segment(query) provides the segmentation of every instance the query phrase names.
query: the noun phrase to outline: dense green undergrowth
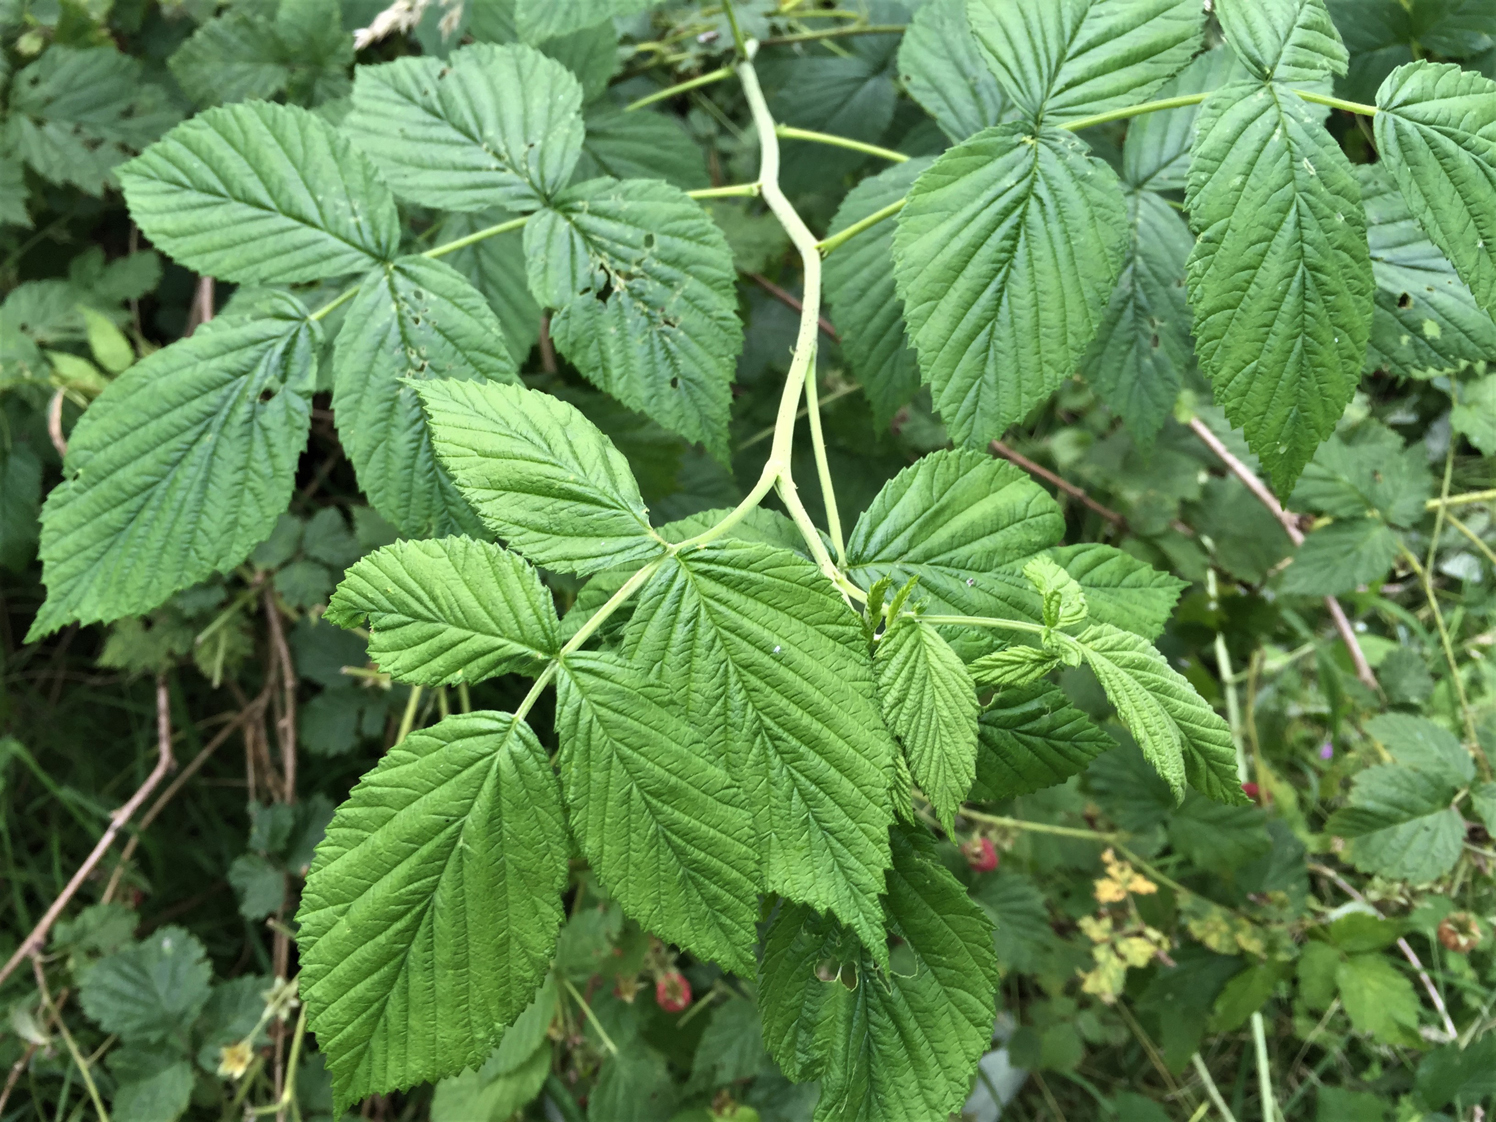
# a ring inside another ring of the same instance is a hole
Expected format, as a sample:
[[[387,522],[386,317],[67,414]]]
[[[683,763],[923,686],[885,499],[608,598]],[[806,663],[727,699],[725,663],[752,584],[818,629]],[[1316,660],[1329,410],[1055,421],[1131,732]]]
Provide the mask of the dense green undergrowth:
[[[236,1118],[807,1122],[1032,1119],[1478,1120],[1496,1098],[1496,780],[1496,8],[1482,0],[799,0],[649,4],[648,0],[234,0],[0,0],[0,634],[1,1120]]]

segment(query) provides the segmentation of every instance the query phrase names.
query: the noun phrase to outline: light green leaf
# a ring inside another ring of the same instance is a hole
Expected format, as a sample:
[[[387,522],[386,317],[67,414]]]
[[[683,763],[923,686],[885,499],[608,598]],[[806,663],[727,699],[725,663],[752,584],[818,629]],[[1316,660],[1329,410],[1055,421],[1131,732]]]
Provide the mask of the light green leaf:
[[[1193,356],[1191,318],[1184,285],[1187,263],[1195,242],[1183,218],[1160,196],[1149,191],[1135,191],[1128,198],[1130,238],[1123,269],[1081,371],[1108,407],[1125,421],[1130,433],[1142,444],[1150,444],[1171,414]]]
[[[979,46],[1010,99],[1034,121],[1050,125],[1143,102],[1154,89],[1181,69],[1200,48],[1204,29],[1204,10],[1195,0],[1063,0],[1037,5],[1018,0],[969,0],[968,15]]]
[[[255,101],[207,110],[174,129],[157,144],[118,171],[132,217],[154,244],[194,271],[242,283],[309,281],[363,270],[396,256],[401,231],[392,196],[370,163],[324,120],[300,108]]]
[[[1199,357],[1230,420],[1241,429],[1279,491],[1287,492],[1321,440],[1330,434],[1357,387],[1366,355],[1374,284],[1358,185],[1346,156],[1320,124],[1319,115],[1284,86],[1249,79],[1227,85],[1210,96],[1199,117],[1186,204],[1199,239],[1189,262],[1189,290]]]
[[[1478,305],[1468,287],[1419,226],[1385,165],[1359,165],[1356,170],[1367,212],[1369,240],[1377,288],[1368,364],[1399,377],[1422,377],[1459,370],[1469,363],[1496,360],[1496,321]]]
[[[515,21],[517,32],[526,43],[537,43],[618,18],[647,11],[661,0],[515,0]]]
[[[1186,780],[1203,794],[1221,803],[1245,804],[1237,773],[1235,748],[1227,725],[1149,641],[1104,623],[1089,628],[1075,639],[1085,660],[1097,676],[1122,721],[1152,765],[1169,784],[1178,802],[1183,800]]]
[[[1450,807],[1457,790],[1446,778],[1434,773],[1396,765],[1377,765],[1356,774],[1348,805],[1334,812],[1326,826],[1327,831],[1354,839],[1348,851],[1351,862],[1362,871],[1419,884],[1428,883],[1448,873],[1460,856],[1466,829],[1459,812]]]
[[[1496,456],[1496,373],[1461,386],[1459,402],[1451,409],[1450,422],[1453,430],[1466,436],[1475,447],[1486,456]]]
[[[126,1043],[151,1043],[165,1041],[194,1020],[209,1000],[212,969],[201,942],[181,927],[165,925],[144,939],[97,961],[81,977],[80,998],[84,1012],[107,1033],[118,1035]]]
[[[1086,620],[1089,611],[1085,595],[1078,582],[1052,557],[1042,554],[1024,564],[1023,573],[1039,594],[1042,602],[1042,620],[1046,628],[1070,628]]]
[[[1321,596],[1351,592],[1363,585],[1375,584],[1385,579],[1399,551],[1397,534],[1384,522],[1371,518],[1353,518],[1333,522],[1311,533],[1299,548],[1281,583],[1282,591],[1294,594]]]
[[[486,524],[536,564],[564,572],[587,573],[648,558],[660,552],[663,543],[652,530],[638,488],[621,453],[575,407],[532,389],[490,382],[435,382],[422,384],[417,390],[430,420],[432,443],[445,467]]]
[[[538,339],[541,310],[528,289],[522,230],[515,230],[489,237],[443,256],[444,261],[466,277],[488,302],[502,326],[502,336],[516,364],[523,364]],[[440,245],[510,221],[516,216],[505,210],[449,213],[437,229],[434,242]]]
[[[1496,81],[1450,64],[1416,62],[1393,71],[1378,91],[1375,130],[1378,147],[1414,215],[1487,311],[1496,314]]]
[[[972,34],[964,0],[931,0],[918,8],[904,34],[898,56],[900,77],[908,93],[935,118],[952,143],[959,143],[982,129],[1002,123],[1008,109],[1007,99],[988,66]]]
[[[1048,652],[1035,647],[1015,645],[981,656],[969,665],[968,670],[976,685],[993,687],[1029,685],[1046,676],[1061,665],[1061,660]]]
[[[1401,765],[1430,773],[1457,787],[1467,787],[1475,777],[1475,765],[1469,753],[1453,734],[1426,718],[1402,713],[1385,713],[1366,721],[1366,732],[1385,746]]]
[[[1146,114],[1130,120],[1123,148],[1122,179],[1128,186],[1157,192],[1183,190],[1187,183],[1190,150],[1200,105],[1188,106]],[[1247,72],[1230,48],[1220,46],[1200,54],[1175,77],[1160,87],[1153,96],[1160,100],[1179,96],[1212,92],[1228,82],[1245,76]]]
[[[677,117],[649,110],[626,111],[603,99],[587,106],[584,111],[585,135],[582,152],[574,176],[576,183],[606,175],[618,179],[660,179],[684,190],[706,188],[710,182],[702,149],[685,130]]]
[[[307,878],[300,911],[301,989],[311,1027],[335,1081],[336,1114],[371,1092],[395,1090],[456,1073],[486,1058],[507,1025],[529,1004],[550,962],[563,912],[559,895],[567,877],[567,838],[559,791],[544,749],[526,724],[505,713],[475,712],[453,716],[408,736],[360,781],[329,825]]]
[[[893,815],[886,791],[895,748],[882,722],[861,623],[811,562],[788,550],[759,543],[724,540],[677,554],[645,587],[625,638],[625,648],[637,663],[655,668],[657,677],[675,690],[688,723],[705,731],[749,801],[766,888],[839,916],[877,949],[883,946],[878,898],[888,860],[886,836]]]
[[[581,86],[565,66],[528,46],[476,44],[454,51],[447,60],[412,56],[382,65],[357,68],[352,111],[342,127],[373,158],[398,193],[411,201],[443,210],[472,211],[498,207],[524,212],[536,209],[566,184],[580,154],[583,136]]]
[[[1336,970],[1336,981],[1342,1002],[1354,1028],[1359,1032],[1370,1033],[1380,1044],[1422,1046],[1422,1038],[1418,1032],[1420,1004],[1412,983],[1386,957],[1375,954],[1359,954],[1342,961]]]
[[[1113,740],[1070,703],[1063,691],[1047,683],[1040,682],[1003,688],[980,717],[976,779],[970,797],[981,802],[1002,801],[1054,786],[1085,770],[1093,760],[1116,745]]]
[[[116,1082],[111,1102],[111,1118],[123,1122],[175,1122],[188,1108],[194,1086],[194,1073],[191,1063],[172,1048],[149,1049],[126,1046],[109,1053],[106,1063]]]
[[[760,998],[766,1041],[785,1073],[796,1079],[820,1078],[822,1088],[815,1120],[886,1119],[892,1122],[923,1122],[958,1111],[967,1094],[974,1064],[990,1045],[997,974],[990,920],[968,897],[950,872],[940,865],[928,836],[897,829],[892,836],[893,861],[884,904],[890,930],[903,940],[892,970],[884,974],[851,934],[802,907],[785,906],[769,927],[760,974]]]
[[[524,239],[531,289],[539,302],[555,309],[550,330],[557,347],[599,388],[692,441],[702,441],[713,455],[725,462],[734,362],[742,346],[731,251],[709,214],[677,188],[652,180],[617,181],[600,179],[572,187],[526,225]]]
[[[844,355],[873,408],[875,423],[885,428],[899,409],[912,400],[920,385],[918,362],[906,339],[902,302],[896,291],[893,272],[894,223],[886,221],[852,238],[825,262],[824,285],[832,319],[839,330]],[[919,175],[930,166],[931,160],[922,158],[894,166],[863,180],[845,197],[830,226],[833,231],[842,230],[903,198]]]
[[[32,641],[70,621],[108,621],[149,611],[175,592],[240,563],[269,533],[290,499],[297,463],[307,436],[319,330],[296,299],[281,293],[267,309],[277,317],[249,320],[224,317],[139,362],[114,380],[86,412],[70,435],[64,481],[49,494],[42,516],[41,555],[48,598],[31,629]]]
[[[936,407],[957,442],[982,447],[1043,402],[1075,370],[1097,330],[1123,262],[1127,232],[1126,206],[1114,172],[1069,132],[1011,124],[989,129],[947,151],[915,182],[894,238],[895,276],[924,379],[932,386]]]
[[[566,658],[558,682],[557,718],[562,779],[580,845],[610,893],[643,928],[741,974],[753,970],[759,859],[751,844],[753,821],[746,797],[722,763],[678,710],[669,687],[649,678],[643,670],[612,655],[579,652]]]
[[[972,679],[961,659],[937,631],[908,616],[889,625],[876,649],[879,699],[889,726],[902,743],[914,781],[929,798],[949,834],[954,832],[953,820],[974,779],[979,705]]]
[[[1219,0],[1216,11],[1227,40],[1246,67],[1260,79],[1285,83],[1320,83],[1331,74],[1342,75],[1347,72],[1348,54],[1323,0]]]
[[[100,195],[115,182],[113,168],[148,145],[181,118],[162,88],[146,80],[143,62],[109,46],[85,49],[55,44],[18,72],[10,83],[8,116],[0,133],[0,148],[21,158],[45,179],[53,183],[74,185],[91,194]]]
[[[367,620],[370,631],[369,658],[398,680],[429,686],[469,683],[512,671],[531,671],[555,656],[560,646],[553,602],[534,569],[516,555],[489,543],[458,537],[436,541],[404,541],[374,552],[349,569],[324,617],[339,626],[355,627]]]
[[[416,380],[449,379],[518,383],[517,369],[496,316],[481,295],[449,264],[409,255],[366,275],[344,320],[335,349],[333,402],[342,441],[371,505],[404,534],[414,538],[458,533],[481,534],[482,524],[438,462],[414,386]]]

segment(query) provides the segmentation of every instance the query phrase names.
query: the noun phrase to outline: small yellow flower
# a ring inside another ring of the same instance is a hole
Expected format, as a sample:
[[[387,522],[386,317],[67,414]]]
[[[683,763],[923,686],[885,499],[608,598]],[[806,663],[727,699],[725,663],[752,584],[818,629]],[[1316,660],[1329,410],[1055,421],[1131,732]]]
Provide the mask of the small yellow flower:
[[[246,1039],[220,1049],[220,1060],[217,1071],[219,1076],[236,1080],[243,1076],[253,1060],[253,1051]]]

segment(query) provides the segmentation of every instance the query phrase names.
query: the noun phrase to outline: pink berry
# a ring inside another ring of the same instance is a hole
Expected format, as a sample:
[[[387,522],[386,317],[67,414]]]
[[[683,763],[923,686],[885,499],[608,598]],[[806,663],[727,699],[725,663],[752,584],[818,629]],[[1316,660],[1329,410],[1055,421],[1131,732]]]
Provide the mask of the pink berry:
[[[659,978],[656,987],[656,998],[658,1006],[668,1013],[679,1013],[689,1007],[692,1001],[692,991],[688,980],[678,971],[670,971]]]
[[[982,837],[973,840],[962,847],[971,868],[977,872],[990,872],[998,869],[999,859],[994,844],[990,838]]]
[[[1253,782],[1248,782],[1241,785],[1242,791],[1250,798],[1254,800],[1259,799],[1260,791],[1259,785]]]

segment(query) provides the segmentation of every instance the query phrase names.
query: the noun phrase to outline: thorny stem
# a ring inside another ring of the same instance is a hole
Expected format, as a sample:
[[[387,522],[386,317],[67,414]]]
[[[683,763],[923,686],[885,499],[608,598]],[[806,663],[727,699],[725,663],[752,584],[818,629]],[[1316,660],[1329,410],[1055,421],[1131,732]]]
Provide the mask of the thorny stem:
[[[1428,605],[1432,613],[1460,707],[1467,740],[1481,769],[1484,778],[1491,779],[1493,774],[1491,764],[1479,740],[1473,713],[1448,630],[1432,584],[1432,572],[1422,564],[1414,553],[1399,538],[1399,549],[1420,582]]]

